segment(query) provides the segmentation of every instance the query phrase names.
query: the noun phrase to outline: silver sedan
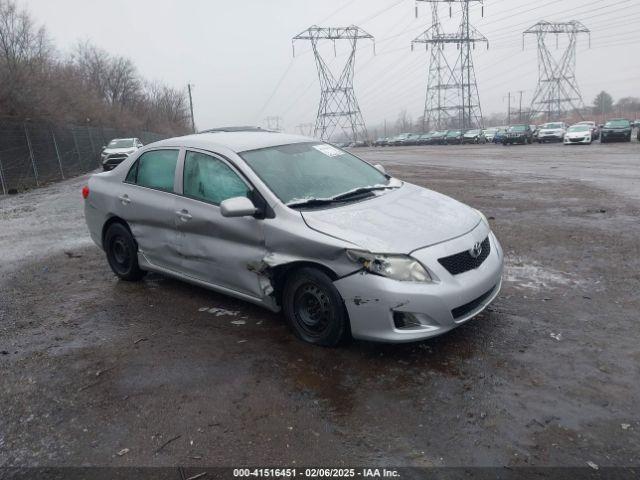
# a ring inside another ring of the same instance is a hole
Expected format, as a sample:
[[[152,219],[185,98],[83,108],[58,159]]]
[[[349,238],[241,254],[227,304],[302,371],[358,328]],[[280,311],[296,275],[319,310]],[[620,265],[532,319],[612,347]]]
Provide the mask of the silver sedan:
[[[439,335],[463,324],[483,310],[500,292],[504,254],[485,217],[478,211],[448,197],[389,176],[380,165],[374,166],[337,147],[308,138],[250,129],[223,129],[153,143],[134,153],[112,171],[93,175],[83,190],[86,221],[94,242],[104,250],[112,271],[123,280],[140,280],[147,271],[159,272],[281,312],[300,339],[316,344],[334,346],[349,337],[386,342],[415,341]]]

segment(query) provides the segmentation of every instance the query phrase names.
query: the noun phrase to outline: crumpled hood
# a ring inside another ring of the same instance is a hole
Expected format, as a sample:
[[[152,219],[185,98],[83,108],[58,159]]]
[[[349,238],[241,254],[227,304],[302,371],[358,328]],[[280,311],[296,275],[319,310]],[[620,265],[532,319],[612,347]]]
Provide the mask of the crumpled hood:
[[[409,253],[415,250],[445,241],[462,235],[472,230],[481,220],[480,216],[471,208],[449,197],[415,185],[405,183],[401,188],[387,192],[377,197],[339,207],[317,210],[301,211],[302,216],[310,228],[355,244],[366,250],[377,253]]]

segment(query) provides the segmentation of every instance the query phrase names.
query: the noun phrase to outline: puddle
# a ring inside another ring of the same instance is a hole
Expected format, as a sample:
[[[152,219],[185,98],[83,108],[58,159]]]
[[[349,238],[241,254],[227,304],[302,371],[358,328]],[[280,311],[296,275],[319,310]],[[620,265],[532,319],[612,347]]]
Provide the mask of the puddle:
[[[521,257],[506,258],[503,278],[505,282],[513,283],[516,288],[533,291],[548,290],[553,290],[561,287],[584,288],[591,286],[592,282],[575,276],[575,275],[564,272],[542,265],[535,261],[530,261]]]

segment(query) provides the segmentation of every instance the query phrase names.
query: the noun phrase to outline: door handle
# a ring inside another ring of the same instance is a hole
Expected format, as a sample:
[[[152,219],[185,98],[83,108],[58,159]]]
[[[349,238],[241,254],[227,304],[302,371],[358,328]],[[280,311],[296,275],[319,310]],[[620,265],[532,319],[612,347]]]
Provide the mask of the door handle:
[[[123,194],[118,197],[122,204],[125,205],[129,204],[131,201],[127,194]]]
[[[180,217],[181,220],[186,222],[187,221],[191,219],[192,219],[192,215],[189,214],[188,211],[183,209],[175,212],[178,217]]]

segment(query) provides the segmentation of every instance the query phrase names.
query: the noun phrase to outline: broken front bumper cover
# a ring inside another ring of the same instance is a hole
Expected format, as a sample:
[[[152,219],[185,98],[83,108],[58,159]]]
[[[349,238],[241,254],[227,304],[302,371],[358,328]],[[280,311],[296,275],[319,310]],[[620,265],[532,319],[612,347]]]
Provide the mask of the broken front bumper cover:
[[[487,236],[487,231],[477,227],[473,232],[448,242],[414,252],[413,256],[430,269],[438,277],[434,283],[404,282],[383,277],[363,271],[337,280],[334,284],[343,297],[350,319],[352,336],[358,339],[396,343],[416,341],[441,335],[461,325],[480,313],[496,298],[500,291],[503,265],[503,252],[495,236],[490,232],[491,253],[478,268],[453,276],[438,263],[437,259],[445,256],[453,251],[461,251]]]

